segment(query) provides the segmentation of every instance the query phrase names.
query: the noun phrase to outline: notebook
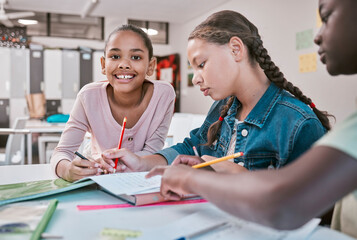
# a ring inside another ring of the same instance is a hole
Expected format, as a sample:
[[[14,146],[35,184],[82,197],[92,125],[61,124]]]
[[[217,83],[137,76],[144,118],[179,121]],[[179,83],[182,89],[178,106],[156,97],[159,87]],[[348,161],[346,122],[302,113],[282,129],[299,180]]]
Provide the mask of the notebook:
[[[165,200],[160,193],[161,176],[155,176],[146,180],[145,175],[149,172],[133,172],[131,173],[123,173],[111,174],[87,177],[72,183],[66,181],[62,179],[48,180],[2,185],[0,187],[0,206],[3,205],[15,202],[34,199],[55,194],[69,191],[92,185],[96,188],[95,182],[99,185],[102,190],[134,205],[142,205],[165,201]]]
[[[44,180],[12,184],[0,185],[0,206],[7,204],[21,201],[30,200],[38,198],[52,195],[88,186],[94,184],[95,182],[90,180],[79,183],[73,184],[75,183],[68,182],[62,179],[55,179],[53,180]]]
[[[89,179],[95,182],[100,186],[102,190],[123,200],[131,204],[136,205],[141,205],[150,204],[158,202],[166,201],[160,193],[161,176],[156,176],[146,179],[145,176],[148,172],[133,172],[129,173],[123,173],[94,176],[82,179],[76,182],[77,183],[85,182]]]

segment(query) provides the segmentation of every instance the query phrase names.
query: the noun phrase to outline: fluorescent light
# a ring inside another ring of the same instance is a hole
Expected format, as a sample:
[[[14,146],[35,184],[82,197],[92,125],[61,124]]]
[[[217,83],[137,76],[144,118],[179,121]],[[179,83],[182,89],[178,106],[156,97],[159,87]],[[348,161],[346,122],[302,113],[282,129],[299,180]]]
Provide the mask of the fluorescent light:
[[[158,33],[158,31],[154,29],[149,28],[148,30],[145,28],[141,28],[144,32],[151,36],[159,34]]]
[[[38,21],[37,20],[23,19],[18,19],[18,23],[25,25],[31,25],[38,24]]]
[[[88,16],[94,9],[95,7],[99,2],[99,0],[87,0],[87,2],[83,9],[81,14],[80,14],[82,18],[84,18]]]

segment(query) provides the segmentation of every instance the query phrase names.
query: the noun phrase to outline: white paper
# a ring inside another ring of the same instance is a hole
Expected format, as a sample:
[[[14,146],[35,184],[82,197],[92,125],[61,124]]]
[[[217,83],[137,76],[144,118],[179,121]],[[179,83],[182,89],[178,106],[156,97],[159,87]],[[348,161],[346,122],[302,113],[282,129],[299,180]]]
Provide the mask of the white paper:
[[[149,172],[133,172],[129,173],[124,173],[110,174],[88,177],[104,188],[108,191],[116,195],[125,194],[130,195],[140,193],[140,194],[144,193],[159,192],[161,183],[161,176],[155,176],[151,178],[146,179],[145,176]]]
[[[314,229],[316,228],[320,221],[320,219],[313,219],[300,228],[292,231],[280,231],[254,223],[239,219],[229,215],[215,208],[210,208],[194,213],[170,223],[156,228],[145,231],[140,239],[153,239],[158,236],[163,239],[177,239],[195,233],[222,222],[228,222],[228,226],[224,226],[205,233],[191,239],[219,240],[222,239],[233,239],[256,240],[260,239],[269,240],[300,240],[307,239]]]

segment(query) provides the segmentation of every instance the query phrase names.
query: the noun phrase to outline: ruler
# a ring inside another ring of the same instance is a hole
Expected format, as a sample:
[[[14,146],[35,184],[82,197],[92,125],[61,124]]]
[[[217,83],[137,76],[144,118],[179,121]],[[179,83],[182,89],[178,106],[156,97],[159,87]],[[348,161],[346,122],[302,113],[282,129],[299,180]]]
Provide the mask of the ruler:
[[[191,204],[200,203],[204,203],[208,201],[204,199],[187,199],[189,200],[173,201],[161,202],[153,204],[151,204],[136,206],[129,204],[126,203],[122,204],[101,205],[77,205],[77,209],[81,211],[92,210],[112,209],[115,208],[136,208],[140,207],[157,206],[174,205]]]

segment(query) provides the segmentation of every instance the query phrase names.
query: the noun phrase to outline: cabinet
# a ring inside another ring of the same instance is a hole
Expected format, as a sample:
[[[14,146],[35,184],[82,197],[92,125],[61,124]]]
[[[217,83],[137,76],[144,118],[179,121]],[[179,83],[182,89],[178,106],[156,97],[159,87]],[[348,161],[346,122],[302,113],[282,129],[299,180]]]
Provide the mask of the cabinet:
[[[11,62],[10,71],[11,75],[10,90],[10,98],[18,98],[25,99],[25,97],[28,91],[29,85],[29,50],[27,49],[11,49]]]
[[[62,51],[60,50],[44,50],[44,92],[47,100],[48,99],[61,99],[62,97]]]
[[[0,47],[0,95],[0,99],[10,98],[10,78],[11,80],[10,73],[10,67],[11,57],[11,53],[9,48],[6,48]]]
[[[75,99],[77,94],[79,90],[79,82],[80,77],[79,66],[79,52],[74,50],[63,50],[62,55],[62,98],[67,99]]]
[[[29,57],[30,63],[30,93],[42,93],[43,91],[44,71],[43,54],[43,50],[31,49],[30,50],[30,59]]]
[[[92,52],[88,51],[81,51],[80,54],[80,88],[81,88],[85,85],[93,81],[93,75],[92,71],[93,66],[92,59]]]
[[[92,56],[93,58],[93,65],[92,63],[93,69],[93,82],[107,80],[107,78],[106,76],[102,74],[101,62],[101,58],[103,55],[104,54],[103,51],[94,51]]]

